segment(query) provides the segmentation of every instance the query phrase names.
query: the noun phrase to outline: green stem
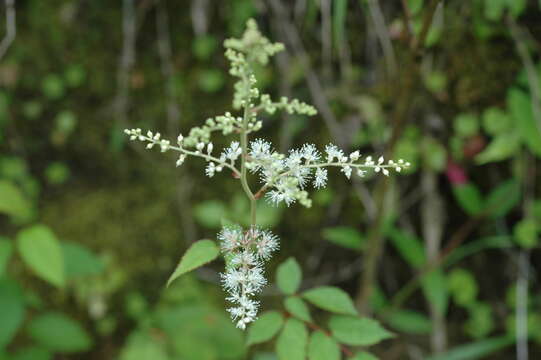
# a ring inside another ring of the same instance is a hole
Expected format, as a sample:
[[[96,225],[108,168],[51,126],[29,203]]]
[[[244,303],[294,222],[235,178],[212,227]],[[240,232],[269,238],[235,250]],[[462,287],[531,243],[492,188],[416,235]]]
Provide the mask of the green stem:
[[[242,187],[248,198],[250,202],[250,209],[251,227],[256,225],[256,199],[248,184],[247,178],[247,174],[246,163],[248,156],[248,136],[247,131],[248,124],[251,108],[249,99],[244,106],[244,113],[242,126],[240,136],[240,143],[242,152],[241,159],[241,171],[240,178]],[[242,78],[249,89],[249,82],[246,76]]]

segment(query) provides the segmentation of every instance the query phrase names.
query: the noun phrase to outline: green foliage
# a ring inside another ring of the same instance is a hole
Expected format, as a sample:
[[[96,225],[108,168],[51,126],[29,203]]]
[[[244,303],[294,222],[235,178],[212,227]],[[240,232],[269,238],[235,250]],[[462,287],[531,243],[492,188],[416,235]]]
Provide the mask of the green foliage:
[[[367,318],[363,318],[348,316],[341,316],[333,315],[329,322],[329,326],[334,337],[345,344],[357,346],[368,346],[376,344],[383,340],[393,337],[394,335],[382,327],[377,321]]]
[[[6,180],[0,180],[0,213],[2,213],[24,221],[28,220],[32,215],[32,207],[31,203],[21,191],[20,189],[11,182]]]
[[[85,247],[73,242],[64,242],[61,244],[65,266],[66,279],[76,279],[99,274],[104,270],[104,263],[93,253]]]
[[[175,280],[182,275],[206,264],[217,258],[219,254],[219,249],[213,240],[200,240],[190,246],[190,247],[182,257],[175,270],[169,278],[166,285],[168,286]]]
[[[84,351],[90,349],[92,345],[92,340],[84,329],[75,321],[64,314],[56,312],[48,312],[34,318],[29,325],[29,334],[36,342],[48,349],[64,353],[70,353]]]
[[[356,250],[360,250],[364,248],[366,242],[366,238],[355,228],[342,226],[336,226],[338,227],[325,228],[322,233],[323,238],[328,241],[340,246],[351,249]]]
[[[20,231],[17,236],[17,245],[19,253],[25,263],[37,276],[58,287],[63,287],[65,283],[65,273],[63,252],[60,243],[52,231],[44,225],[34,225]]]
[[[282,327],[284,323],[284,318],[279,312],[275,311],[270,311],[260,315],[259,319],[254,322],[250,327],[247,336],[247,345],[251,345],[260,343],[268,341],[274,337],[278,333]]]
[[[352,315],[356,315],[357,311],[351,299],[348,294],[339,288],[328,286],[321,286],[305,291],[302,295],[303,298],[314,305],[320,308],[334,313]]]
[[[469,215],[479,215],[482,211],[484,207],[483,203],[483,199],[481,194],[479,190],[474,184],[470,183],[465,183],[457,185],[452,188],[454,196],[458,203],[465,212]]]
[[[430,333],[432,327],[429,318],[425,315],[421,313],[415,311],[409,310],[399,310],[397,311],[393,311],[389,316],[385,318],[385,322],[390,326],[395,329],[401,332],[412,334],[426,334]]]
[[[279,360],[304,360],[306,355],[308,340],[308,332],[305,325],[301,321],[291,318],[286,321],[286,322],[276,342],[276,351]]]
[[[6,270],[9,261],[13,251],[13,247],[9,239],[1,237],[0,238],[0,277],[2,277]]]
[[[341,355],[339,345],[333,338],[320,331],[316,331],[311,334],[308,346],[308,360],[341,360]]]
[[[300,286],[302,279],[302,271],[299,265],[294,258],[290,258],[283,262],[277,269],[277,275],[276,280],[278,286],[282,292],[288,295],[291,295],[297,292]]]
[[[308,322],[312,322],[312,318],[310,314],[307,304],[301,298],[297,296],[288,296],[284,301],[284,306],[286,310],[294,316],[303,321]]]
[[[538,236],[540,229],[539,224],[535,219],[531,218],[524,218],[515,225],[513,229],[514,238],[518,245],[524,248],[533,248],[537,246],[539,242],[539,236]]]
[[[469,360],[482,359],[501,350],[506,347],[514,343],[514,338],[507,336],[500,336],[470,343],[450,349],[448,352],[438,355],[428,357],[427,360]]]
[[[0,278],[0,317],[2,320],[0,323],[0,350],[4,349],[10,342],[22,324],[24,319],[25,311],[24,299],[20,290],[16,284],[6,279]]]
[[[486,202],[486,211],[492,218],[498,218],[506,215],[517,205],[520,200],[521,195],[519,183],[515,179],[511,179],[500,184],[489,193]]]

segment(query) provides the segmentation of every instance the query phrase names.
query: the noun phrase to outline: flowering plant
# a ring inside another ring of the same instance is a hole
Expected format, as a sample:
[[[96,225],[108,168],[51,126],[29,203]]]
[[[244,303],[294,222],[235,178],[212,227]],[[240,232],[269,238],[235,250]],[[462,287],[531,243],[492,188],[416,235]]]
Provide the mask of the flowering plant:
[[[281,97],[278,102],[273,100],[269,94],[260,94],[253,68],[255,64],[266,65],[270,57],[285,48],[281,43],[272,43],[260,33],[254,20],[248,20],[246,31],[240,39],[229,39],[225,41],[225,55],[230,63],[229,73],[236,78],[233,107],[243,115],[236,116],[229,112],[206,120],[203,126],[192,128],[186,137],[180,134],[174,144],[151,131],[144,132],[140,129],[125,129],[130,139],[145,142],[148,150],[158,146],[162,152],[173,151],[180,153],[175,166],[181,166],[188,156],[202,158],[207,164],[204,172],[210,177],[227,170],[231,171],[234,177],[240,181],[243,190],[250,201],[251,215],[251,225],[247,230],[237,226],[223,228],[218,235],[221,251],[226,261],[226,270],[221,276],[224,289],[229,293],[228,300],[234,304],[229,311],[238,328],[243,329],[257,318],[259,302],[253,298],[267,282],[264,276],[263,265],[279,247],[278,237],[267,230],[257,227],[256,201],[263,196],[274,205],[284,203],[288,206],[296,202],[307,207],[312,206],[307,189],[310,184],[317,189],[327,186],[328,168],[338,168],[349,180],[353,173],[362,178],[369,171],[389,176],[391,170],[398,172],[411,165],[403,160],[386,161],[380,156],[375,162],[370,155],[362,159],[359,150],[348,154],[333,144],[328,144],[321,153],[314,144],[305,144],[284,154],[275,150],[269,141],[259,138],[249,141],[250,136],[264,126],[258,116],[262,111],[273,115],[278,109],[293,114],[312,116],[318,114],[314,107],[298,100]],[[218,250],[214,243],[205,240],[192,246],[184,256],[169,281],[170,282],[182,274],[217,258]],[[212,138],[215,132],[238,137],[218,154],[215,153]],[[255,192],[249,184],[249,175],[258,177],[261,185]],[[348,306],[348,313],[352,312],[353,306]]]

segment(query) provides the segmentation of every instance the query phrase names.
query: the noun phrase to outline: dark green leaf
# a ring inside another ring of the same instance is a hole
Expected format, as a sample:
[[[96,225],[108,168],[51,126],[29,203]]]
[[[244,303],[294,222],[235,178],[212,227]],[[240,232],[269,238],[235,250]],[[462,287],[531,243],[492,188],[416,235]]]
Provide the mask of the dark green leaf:
[[[322,234],[323,238],[333,243],[346,248],[357,250],[361,250],[365,246],[366,238],[356,229],[351,227],[339,226],[337,227],[327,228],[323,230]]]
[[[305,360],[306,354],[306,350],[308,339],[308,332],[304,324],[300,321],[291,317],[286,323],[276,342],[276,352],[279,360]]]
[[[541,131],[533,114],[531,99],[531,97],[522,91],[516,88],[511,88],[508,93],[507,104],[511,115],[523,140],[531,151],[539,157],[541,157]]]
[[[47,227],[43,225],[36,225],[22,230],[17,234],[17,244],[18,250],[24,262],[36,275],[58,287],[63,287],[65,282],[64,260],[61,246],[53,232]]]
[[[376,321],[372,319],[347,316],[332,316],[329,323],[329,326],[334,337],[342,343],[355,346],[368,346],[376,344],[386,339],[393,337],[394,335],[385,329]]]
[[[298,291],[300,285],[302,280],[302,271],[298,263],[294,258],[291,257],[278,266],[277,273],[277,284],[281,291],[286,294],[291,295]]]
[[[489,194],[485,203],[485,211],[493,218],[503,217],[515,207],[519,203],[521,196],[520,185],[515,179],[511,179],[500,184]]]
[[[436,310],[441,314],[445,314],[447,310],[448,304],[448,300],[449,296],[445,278],[441,269],[435,269],[424,275],[421,280],[423,292],[429,303],[433,305]]]
[[[37,342],[48,349],[59,352],[66,353],[85,351],[91,348],[92,344],[92,340],[83,328],[75,321],[64,314],[56,312],[50,312],[34,317],[29,325],[28,331],[31,337]]]
[[[0,350],[4,348],[12,339],[21,325],[24,319],[25,308],[24,307],[24,299],[19,289],[17,284],[7,280],[8,279],[0,279]]]
[[[466,183],[464,184],[460,184],[452,187],[453,193],[455,198],[463,210],[469,215],[476,215],[480,214],[483,208],[483,201],[482,196],[478,188],[474,184],[470,183]]]
[[[2,237],[0,237],[0,277],[3,275],[6,269],[13,250],[13,247],[9,239]]]
[[[284,301],[284,305],[287,311],[291,313],[291,314],[299,319],[304,321],[311,322],[312,320],[307,304],[299,297],[295,296],[288,296]]]
[[[68,242],[63,242],[62,246],[65,262],[66,277],[70,279],[73,278],[88,276],[99,274],[104,268],[103,262],[93,253],[88,249],[76,243]]]
[[[507,336],[502,336],[478,341],[456,347],[443,354],[428,357],[427,360],[466,360],[485,359],[488,355],[493,354],[509,346],[515,342],[514,338]]]
[[[182,275],[206,264],[217,258],[219,254],[219,249],[213,241],[209,240],[200,240],[191,245],[191,246],[186,252],[181,259],[175,270],[168,280],[166,285],[168,286],[177,278]]]
[[[251,345],[260,343],[265,342],[273,338],[278,332],[281,329],[284,322],[283,316],[277,311],[271,311],[261,314],[259,317],[249,328],[247,338],[247,345]]]
[[[357,311],[351,299],[348,294],[339,288],[328,286],[322,286],[306,291],[302,295],[305,299],[314,305],[331,312],[349,315],[356,315]]]
[[[398,310],[392,312],[386,319],[386,323],[393,328],[401,332],[412,334],[428,334],[431,330],[431,323],[429,318],[425,315],[421,313],[415,311],[409,310]]]
[[[341,360],[341,352],[338,343],[331,337],[327,335],[320,331],[314,331],[310,337],[310,341],[308,347],[308,360]]]
[[[10,359],[13,360],[52,360],[52,354],[47,350],[41,347],[31,346],[32,347],[23,348],[17,351]]]
[[[425,264],[426,260],[424,248],[421,241],[417,237],[413,235],[400,230],[396,228],[391,228],[388,232],[391,242],[398,251],[404,260],[411,266],[415,268],[420,268]]]

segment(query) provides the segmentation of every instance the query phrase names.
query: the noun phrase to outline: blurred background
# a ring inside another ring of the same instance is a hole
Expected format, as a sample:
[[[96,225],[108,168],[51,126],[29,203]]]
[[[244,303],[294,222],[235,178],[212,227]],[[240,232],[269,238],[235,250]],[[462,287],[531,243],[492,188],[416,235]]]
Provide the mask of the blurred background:
[[[377,177],[351,181],[332,171],[328,189],[315,192],[313,208],[260,206],[258,217],[262,226],[272,228],[282,239],[281,250],[267,268],[272,281],[276,264],[293,255],[305,272],[302,287],[333,285],[348,291],[363,312],[377,318],[398,335],[372,351],[382,359],[424,359],[439,353],[438,359],[537,359],[541,357],[541,293],[539,284],[541,213],[539,162],[541,155],[541,3],[531,0],[289,0],[180,0],[3,0],[0,9],[0,187],[0,360],[98,359],[148,360],[274,359],[271,346],[244,347],[244,334],[230,322],[219,282],[220,261],[179,280],[167,291],[164,285],[182,253],[197,239],[214,238],[223,221],[248,223],[248,205],[237,181],[225,173],[210,179],[204,176],[203,163],[193,160],[176,169],[174,154],[164,155],[129,142],[121,130],[134,127],[159,131],[169,139],[231,109],[232,85],[222,47],[223,39],[241,34],[247,19],[254,17],[265,35],[287,46],[266,69],[258,69],[259,86],[274,96],[291,96],[315,105],[320,113],[312,118],[283,115],[265,117],[261,135],[269,138],[281,152],[309,141],[321,147],[331,141],[349,150],[360,149],[363,154],[384,154],[412,162],[411,170],[387,180]],[[263,310],[282,306],[273,285],[262,295]]]

